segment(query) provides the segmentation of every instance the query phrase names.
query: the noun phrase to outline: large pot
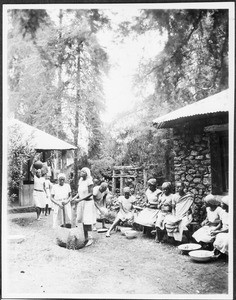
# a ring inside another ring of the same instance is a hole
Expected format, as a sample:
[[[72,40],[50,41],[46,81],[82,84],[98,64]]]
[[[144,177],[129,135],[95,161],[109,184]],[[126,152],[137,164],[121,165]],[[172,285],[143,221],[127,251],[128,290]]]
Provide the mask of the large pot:
[[[85,240],[83,226],[82,224],[78,224],[78,227],[73,228],[65,227],[59,227],[56,231],[56,241],[57,245],[70,249],[77,250],[83,248],[85,244]]]
[[[35,162],[34,161],[33,167],[38,170],[39,168],[40,170],[43,166],[43,163],[39,160]]]

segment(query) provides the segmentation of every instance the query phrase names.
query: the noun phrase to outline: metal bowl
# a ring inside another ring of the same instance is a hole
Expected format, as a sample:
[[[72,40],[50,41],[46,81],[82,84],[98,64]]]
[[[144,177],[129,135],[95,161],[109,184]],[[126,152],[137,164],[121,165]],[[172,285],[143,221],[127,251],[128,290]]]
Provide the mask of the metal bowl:
[[[125,232],[128,231],[132,230],[132,228],[128,227],[120,227],[121,234],[124,235],[125,235]]]
[[[134,230],[129,230],[125,232],[125,234],[126,238],[131,239],[136,238],[138,234],[138,232]]]
[[[192,243],[185,243],[187,244],[182,244],[178,246],[178,249],[183,253],[188,253],[189,251],[198,250],[202,247],[201,246],[200,244]]]
[[[191,258],[192,259],[196,261],[203,262],[209,261],[214,255],[212,251],[204,250],[199,250],[195,251],[191,251],[190,250],[189,255]]]

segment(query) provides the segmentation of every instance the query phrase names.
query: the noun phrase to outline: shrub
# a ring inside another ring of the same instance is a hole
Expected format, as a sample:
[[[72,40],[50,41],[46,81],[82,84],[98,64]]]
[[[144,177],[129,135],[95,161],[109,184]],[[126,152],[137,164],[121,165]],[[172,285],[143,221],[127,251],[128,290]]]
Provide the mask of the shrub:
[[[35,155],[35,151],[32,145],[31,146],[31,141],[30,136],[26,139],[23,132],[20,130],[18,125],[13,124],[8,127],[8,168],[7,172],[8,178],[8,201],[11,203],[15,201],[18,198],[20,186],[25,175],[23,171],[23,165],[27,163],[30,158]]]

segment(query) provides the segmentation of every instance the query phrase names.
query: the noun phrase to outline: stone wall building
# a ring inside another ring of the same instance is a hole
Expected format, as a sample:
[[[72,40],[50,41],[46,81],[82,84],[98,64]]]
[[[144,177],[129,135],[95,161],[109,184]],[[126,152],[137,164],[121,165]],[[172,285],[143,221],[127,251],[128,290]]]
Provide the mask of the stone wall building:
[[[214,95],[184,107],[158,118],[152,122],[158,128],[172,128],[173,132],[173,160],[174,178],[175,182],[180,181],[184,182],[188,191],[194,194],[196,204],[202,202],[203,197],[210,193],[216,195],[220,198],[229,192],[229,146],[229,128],[228,124],[229,122],[230,100],[228,89]]]

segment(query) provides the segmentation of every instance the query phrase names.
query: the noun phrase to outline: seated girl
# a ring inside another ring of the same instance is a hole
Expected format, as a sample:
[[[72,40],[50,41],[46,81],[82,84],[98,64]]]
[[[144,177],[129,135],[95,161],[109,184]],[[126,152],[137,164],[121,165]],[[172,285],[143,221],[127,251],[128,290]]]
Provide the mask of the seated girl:
[[[216,230],[211,231],[211,236],[215,236],[215,240],[213,244],[214,248],[213,253],[214,251],[214,255],[218,257],[221,253],[228,255],[228,251],[229,235],[228,231],[229,229],[228,210],[228,205],[229,199],[227,195],[220,200],[222,201],[221,206],[223,211],[222,212],[220,216],[221,222],[219,228],[214,229]]]
[[[206,206],[207,217],[206,218],[201,224],[202,227],[195,232],[192,236],[196,241],[201,243],[202,245],[210,243],[214,242],[215,236],[211,235],[211,231],[213,231],[218,228],[219,223],[221,222],[220,217],[220,216],[222,212],[222,208],[218,205],[220,205],[220,203],[212,194],[208,194],[204,199]]]
[[[145,206],[147,206],[140,212],[135,220],[135,223],[142,225],[146,230],[145,226],[146,227],[154,228],[156,220],[159,209],[157,209],[158,201],[160,195],[162,191],[158,189],[156,189],[156,179],[153,178],[148,180],[148,188],[145,193],[146,202]]]
[[[183,232],[184,230],[188,230],[187,226],[191,223],[192,219],[192,213],[193,195],[184,192],[185,187],[183,183],[181,182],[177,182],[176,185],[176,192],[173,196],[173,207],[172,214],[168,214],[165,219],[167,235],[174,238],[177,241],[182,241],[183,236]]]
[[[120,209],[113,223],[109,229],[106,234],[106,237],[110,237],[110,234],[113,229],[121,222],[119,221],[126,221],[133,222],[134,215],[133,204],[135,203],[136,199],[130,192],[130,188],[129,187],[125,187],[123,191],[124,191],[124,195],[118,197],[118,201],[120,208]]]
[[[156,227],[156,234],[155,241],[158,243],[163,241],[165,226],[165,219],[167,215],[171,214],[172,210],[173,202],[173,195],[171,192],[171,183],[169,182],[164,182],[162,185],[162,193],[160,196],[159,201],[160,201],[157,207],[159,210],[156,221],[155,225]]]

